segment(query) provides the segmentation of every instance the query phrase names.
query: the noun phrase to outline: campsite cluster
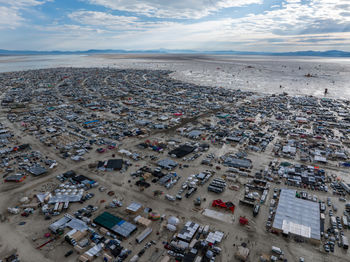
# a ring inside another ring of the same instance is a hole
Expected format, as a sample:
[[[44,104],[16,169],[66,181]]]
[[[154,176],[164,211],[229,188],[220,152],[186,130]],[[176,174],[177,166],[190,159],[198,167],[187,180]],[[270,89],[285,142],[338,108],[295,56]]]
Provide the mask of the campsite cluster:
[[[348,243],[350,178],[347,173],[350,165],[349,156],[350,105],[348,101],[310,97],[292,97],[287,94],[267,95],[243,91],[194,85],[173,80],[168,71],[120,70],[105,68],[59,68],[19,72],[0,74],[1,104],[0,151],[3,180],[1,188],[9,200],[2,216],[7,218],[9,224],[18,226],[16,230],[30,236],[32,248],[53,260],[82,261],[204,261],[317,261],[311,259],[327,255],[331,259],[346,259]],[[22,258],[7,254],[14,261]],[[314,250],[313,245],[320,247],[319,251]]]

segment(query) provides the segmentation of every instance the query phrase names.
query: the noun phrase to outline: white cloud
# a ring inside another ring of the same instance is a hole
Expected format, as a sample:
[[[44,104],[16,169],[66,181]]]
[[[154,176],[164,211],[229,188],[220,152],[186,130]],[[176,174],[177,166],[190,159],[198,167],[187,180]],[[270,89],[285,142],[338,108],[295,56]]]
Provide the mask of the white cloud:
[[[143,31],[154,28],[167,27],[172,25],[176,23],[163,21],[162,22],[142,21],[137,17],[133,16],[123,16],[113,15],[109,13],[104,12],[92,11],[87,11],[81,10],[69,14],[68,17],[72,20],[78,23],[83,26],[88,26],[94,28],[98,28],[106,31],[109,30],[110,32],[121,31]]]
[[[344,14],[344,9],[336,6],[348,2],[344,0],[313,0],[308,4],[302,4],[296,2],[284,4],[283,8],[266,11],[261,14],[251,14],[246,17],[235,19],[232,25],[234,28],[243,29],[252,32],[260,32],[273,33],[277,35],[287,35],[310,34],[322,33],[343,32],[350,32],[350,17]]]
[[[13,29],[20,25],[23,21],[24,20],[20,15],[17,10],[9,8],[4,6],[0,6],[0,29],[7,29],[5,28]]]
[[[14,1],[8,0],[0,0],[0,29],[14,29],[19,26],[24,25],[23,24],[25,20],[22,15],[21,11],[25,10],[32,7],[44,4],[44,3],[54,1],[52,0],[12,0]]]
[[[55,0],[11,0],[0,0],[0,4],[2,4],[10,6],[16,8],[26,7],[31,6],[36,6],[41,5],[47,2],[51,2]]]
[[[99,37],[101,41],[100,48],[107,48],[111,46],[104,46],[105,43],[113,43],[114,48],[135,49],[150,49],[155,48],[184,49],[182,48],[209,50],[237,49],[244,50],[263,50],[280,47],[282,51],[288,48],[292,50],[299,50],[305,47],[313,47],[313,49],[334,43],[336,45],[350,45],[350,40],[348,32],[350,32],[350,17],[342,14],[345,10],[343,5],[347,2],[343,0],[336,1],[326,0],[313,0],[306,5],[296,0],[291,0],[279,9],[268,10],[260,14],[250,14],[241,18],[228,18],[197,22],[193,20],[189,22],[146,22],[136,17],[116,16],[109,13],[88,11],[74,12],[68,16],[81,25],[97,29],[101,29]],[[182,7],[181,3],[176,8]]]
[[[135,22],[139,19],[136,17],[121,16],[117,16],[107,13],[103,12],[91,11],[77,11],[68,15],[70,19],[77,22],[81,24],[87,25],[98,26],[110,29],[118,30],[119,29],[125,29],[129,28],[129,25],[135,25]]]
[[[273,33],[279,35],[285,35],[308,34],[322,32],[327,33],[337,31],[350,31],[350,15],[346,11],[346,6],[350,11],[350,5],[346,5],[349,0],[311,0],[304,5],[300,0],[286,0],[280,9],[267,10],[263,13],[257,14],[251,14],[242,18],[232,19],[231,27],[235,30],[244,33]],[[113,9],[124,10],[151,16],[178,18],[198,18],[206,15],[213,11],[229,7],[238,6],[253,3],[259,3],[261,0],[247,0],[243,1],[239,0],[207,0],[203,1],[197,0],[180,0],[176,1],[162,0],[146,0],[141,3],[136,0],[88,0],[89,2],[102,5]],[[115,16],[101,12],[89,12],[85,11],[77,13],[71,15],[71,18],[83,24],[85,23],[90,25],[93,21],[95,26],[102,25],[110,29],[120,27],[124,21],[126,30],[130,24],[137,29],[144,28],[146,23],[138,21],[134,16],[131,22],[129,17]],[[159,23],[149,23],[148,26],[157,27]],[[212,33],[208,29],[208,34]]]
[[[231,7],[263,2],[259,0],[248,0],[244,1],[236,0],[180,0],[176,1],[164,0],[146,0],[142,1],[130,0],[83,0],[102,5],[111,9],[106,12],[92,10],[77,10],[68,14],[69,21],[62,22],[58,19],[56,24],[37,26],[29,25],[36,34],[28,42],[40,49],[50,49],[77,50],[94,48],[99,49],[155,49],[159,48],[176,49],[221,50],[274,51],[283,51],[309,49],[324,49],[333,46],[350,51],[350,0],[313,0],[307,1],[291,0],[285,1],[277,8],[270,9],[258,14],[252,13],[240,18],[217,18],[207,17],[206,21],[193,19],[175,21],[171,18],[200,18],[216,11]],[[15,28],[25,22],[21,16],[21,10],[42,4],[47,1],[31,0],[19,0],[16,7],[6,3],[0,10],[0,28],[9,27]],[[123,15],[114,15],[112,10],[131,11]],[[163,17],[163,19],[150,19],[141,15]],[[0,0],[1,4],[6,0]]]
[[[263,0],[146,0],[142,1],[134,0],[85,0],[92,4],[99,5],[115,10],[126,11],[135,13],[151,17],[166,18],[177,18],[196,19],[204,17],[214,12],[224,8],[245,6],[251,4],[261,4]]]

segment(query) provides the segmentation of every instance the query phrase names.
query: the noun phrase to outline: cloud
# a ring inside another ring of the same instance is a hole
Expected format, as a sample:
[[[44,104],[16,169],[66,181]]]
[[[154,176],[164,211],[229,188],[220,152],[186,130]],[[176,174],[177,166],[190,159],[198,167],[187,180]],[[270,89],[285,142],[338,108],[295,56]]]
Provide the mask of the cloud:
[[[17,10],[9,8],[5,6],[0,6],[0,29],[13,29],[20,25],[24,20],[20,15]]]
[[[23,17],[22,12],[22,11],[32,7],[44,4],[47,2],[50,2],[54,0],[15,0],[11,1],[7,0],[0,0],[0,29],[14,29],[22,25],[27,20]]]
[[[326,42],[341,41],[345,41],[349,39],[345,38],[318,38],[314,37],[316,38],[307,38],[298,40],[298,42],[313,43]]]
[[[72,20],[81,24],[88,25],[96,26],[106,28],[113,30],[127,29],[131,27],[128,26],[133,26],[138,19],[137,17],[123,16],[117,16],[107,13],[103,12],[91,11],[78,11],[71,13],[67,16]]]
[[[246,6],[252,4],[261,4],[263,0],[146,0],[142,1],[134,0],[84,0],[91,4],[103,6],[110,9],[131,12],[150,17],[165,18],[190,19],[196,19],[204,17],[214,12],[227,8]]]
[[[349,17],[350,16],[350,12],[341,12],[340,15],[344,17]]]
[[[81,11],[71,12],[68,16],[71,20],[83,26],[88,26],[92,28],[99,29],[112,33],[116,33],[122,31],[134,32],[135,31],[144,31],[155,28],[166,27],[172,26],[177,23],[172,22],[162,21],[144,21],[135,16],[127,16],[113,15],[109,13],[96,11],[92,11],[80,10]]]
[[[264,13],[258,14],[251,14],[243,18],[235,19],[232,26],[237,28],[244,29],[250,32],[252,31],[259,32],[271,32],[276,35],[283,36],[290,35],[323,33],[340,32],[349,32],[350,18],[344,11],[344,9],[340,8],[347,0],[311,0],[310,2],[304,3],[296,1],[285,2],[282,8],[265,11]]]
[[[116,43],[116,48],[133,49],[146,49],[159,48],[180,49],[184,48],[206,50],[234,49],[247,50],[258,48],[262,50],[280,45],[282,48],[289,47],[294,50],[314,44],[326,43],[330,45],[334,42],[338,45],[350,45],[350,41],[344,36],[346,32],[350,32],[350,19],[344,15],[343,0],[311,0],[306,4],[300,1],[291,0],[286,2],[278,9],[272,9],[256,14],[252,13],[240,18],[213,18],[206,21],[190,20],[170,20],[164,19],[151,21],[140,17],[133,12],[133,16],[126,16],[114,15],[108,12],[82,11],[73,12],[69,16],[72,20],[83,26],[95,29],[101,29],[99,37],[107,40],[100,40],[105,43]],[[167,10],[175,10],[174,7],[179,8],[183,6],[181,0],[178,5],[167,7]],[[112,3],[107,0],[89,0],[95,1]],[[192,3],[197,1],[188,1],[190,8]],[[147,3],[152,0],[142,2]],[[124,1],[114,1],[119,3]],[[322,36],[322,41],[318,35]],[[238,0],[233,2],[237,4]],[[100,48],[109,48],[106,46]]]
[[[52,0],[20,0],[16,1],[0,0],[0,29],[9,28],[14,29],[22,25],[28,25],[20,30],[27,31],[25,36],[18,32],[10,38],[6,35],[6,41],[0,39],[0,44],[7,45],[14,39],[23,39],[23,41],[17,41],[15,45],[37,46],[38,49],[60,49],[64,50],[75,49],[154,49],[162,48],[173,49],[222,50],[271,51],[293,51],[305,49],[322,49],[333,45],[350,51],[350,9],[349,0],[285,0],[276,5],[266,8],[267,5],[255,6],[247,6],[253,4],[262,4],[261,0],[144,0],[80,0],[80,9],[68,7],[52,15],[51,20],[46,19],[44,24],[31,24],[31,18],[25,10],[45,10],[44,4]],[[242,10],[238,17],[229,15]],[[94,5],[81,4],[84,1]]]
[[[36,6],[41,5],[47,2],[51,2],[55,0],[12,0],[14,1],[6,0],[0,0],[0,4],[2,4],[10,6],[14,8],[19,8],[32,6]]]
[[[349,32],[350,18],[347,12],[344,12],[344,6],[347,0],[311,0],[307,2],[303,2],[299,0],[285,0],[280,8],[267,10],[265,12],[256,14],[252,13],[244,17],[231,20],[231,33],[238,35],[237,33],[250,34],[254,32],[258,34],[263,33],[270,33],[282,36],[290,35],[322,33],[337,32]],[[254,3],[261,3],[261,0],[207,0],[203,1],[197,0],[180,0],[176,1],[162,0],[146,0],[141,3],[135,0],[85,0],[92,3],[101,5],[111,9],[128,11],[145,15],[150,16],[174,18],[199,18],[207,15],[212,12],[231,7],[237,6],[241,6]],[[84,21],[90,25],[92,20],[98,27],[98,23],[110,29],[114,27],[117,28],[121,26],[120,21],[126,20],[125,26],[133,25],[137,30],[145,28],[145,22],[135,19],[129,22],[127,17],[116,17],[112,15],[106,15],[102,12],[82,12],[71,18],[81,23]],[[159,23],[149,23],[149,26],[157,27]],[[189,24],[194,24],[195,20],[193,19]],[[222,20],[216,18],[216,22]],[[207,29],[208,34],[212,33]],[[236,30],[236,34],[232,31]]]
[[[350,10],[350,4],[339,4],[334,7],[345,10]]]

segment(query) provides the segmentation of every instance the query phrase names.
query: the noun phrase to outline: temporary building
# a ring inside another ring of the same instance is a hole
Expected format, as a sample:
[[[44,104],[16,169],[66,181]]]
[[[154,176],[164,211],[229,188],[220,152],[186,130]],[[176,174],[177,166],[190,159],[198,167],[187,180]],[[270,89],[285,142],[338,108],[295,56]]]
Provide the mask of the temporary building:
[[[251,168],[252,166],[252,161],[248,159],[243,159],[228,157],[227,156],[224,160],[224,165],[232,167],[241,168]]]
[[[136,237],[136,242],[139,243],[140,243],[152,233],[152,228],[148,227],[141,233],[141,234]]]
[[[178,158],[181,158],[189,154],[195,150],[195,147],[190,146],[186,145],[183,145],[169,152],[169,155],[174,155]]]
[[[27,177],[23,174],[14,174],[16,175],[12,175],[5,178],[5,182],[20,182],[25,181],[23,180]]]
[[[110,171],[121,170],[123,166],[123,160],[121,159],[110,159],[107,161],[99,161],[97,167],[99,170],[106,171]]]
[[[225,233],[218,231],[214,231],[216,232],[210,232],[207,237],[206,240],[209,243],[216,244],[221,242],[223,238],[224,234]]]
[[[177,236],[178,239],[188,242],[190,242],[196,233],[199,227],[199,225],[198,224],[191,221],[188,221],[185,225],[184,227]]]
[[[135,223],[142,225],[146,227],[151,226],[149,225],[153,222],[152,221],[148,219],[141,216],[138,216],[134,219]]]
[[[151,211],[148,215],[149,219],[153,220],[157,220],[160,219],[160,214],[157,212],[152,211],[152,213]]]
[[[319,203],[302,199],[296,197],[296,190],[288,189],[282,189],[280,195],[275,217],[272,228],[286,234],[290,234],[299,236],[303,237],[307,239],[312,239],[318,241],[320,240],[320,214]]]
[[[175,225],[169,224],[168,223],[166,227],[169,231],[173,232],[177,230],[175,229],[177,229]]]
[[[136,226],[130,223],[123,220],[123,219],[113,215],[108,212],[104,212],[93,220],[95,224],[96,224],[105,228],[115,233],[116,234],[121,236],[125,238],[129,237],[137,228]]]
[[[170,224],[176,226],[179,224],[179,219],[176,217],[172,216],[168,218],[168,224]]]
[[[132,213],[137,213],[142,207],[142,205],[138,203],[134,202],[130,204],[126,209],[127,212]]]

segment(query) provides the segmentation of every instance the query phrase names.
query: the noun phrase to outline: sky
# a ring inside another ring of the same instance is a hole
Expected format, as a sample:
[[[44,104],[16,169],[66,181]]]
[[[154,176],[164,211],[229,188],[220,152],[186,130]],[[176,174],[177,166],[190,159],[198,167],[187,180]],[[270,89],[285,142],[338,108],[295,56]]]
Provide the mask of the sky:
[[[337,49],[338,50],[350,51],[350,0],[145,0],[141,1],[137,0],[0,0],[0,49],[19,50],[38,50],[42,51],[59,50],[115,49],[136,50],[166,49],[207,51],[224,50],[277,52],[311,50],[320,51]]]

